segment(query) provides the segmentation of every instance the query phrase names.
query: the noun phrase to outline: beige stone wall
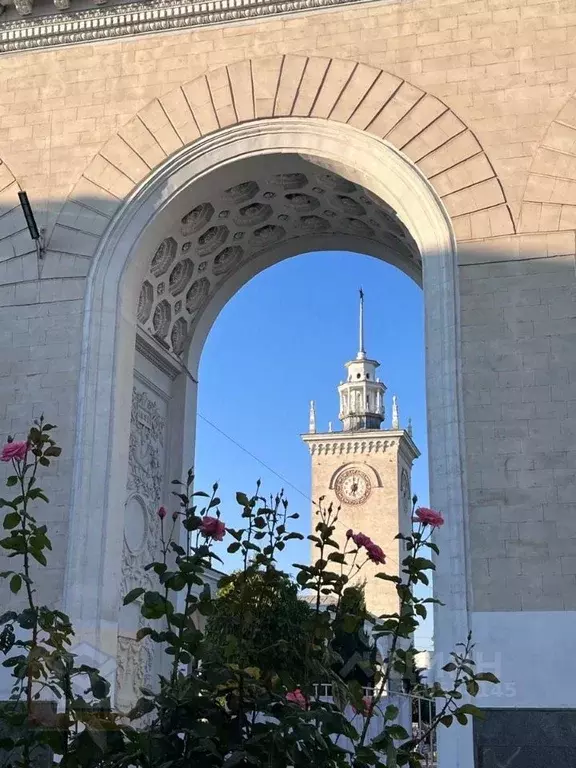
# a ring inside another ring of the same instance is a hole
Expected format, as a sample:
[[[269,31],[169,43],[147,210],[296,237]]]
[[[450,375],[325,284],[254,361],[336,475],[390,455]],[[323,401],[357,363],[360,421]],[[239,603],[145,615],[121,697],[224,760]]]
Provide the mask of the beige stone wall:
[[[64,199],[94,154],[145,105],[199,76],[225,65],[280,54],[296,54],[341,58],[383,69],[440,99],[453,110],[473,132],[488,154],[517,217],[531,166],[536,173],[548,156],[537,148],[545,137],[552,148],[562,142],[561,129],[548,130],[575,89],[575,63],[572,43],[576,20],[569,0],[551,3],[487,0],[445,3],[422,0],[402,3],[367,3],[363,6],[186,31],[3,56],[0,71],[0,155],[22,184],[33,193]],[[573,110],[568,110],[558,125],[571,124]],[[164,118],[151,106],[149,120]],[[169,129],[164,148],[170,150]]]
[[[550,235],[519,236],[461,247],[462,349],[470,511],[471,568],[475,610],[574,610],[576,606],[576,485],[573,472],[576,461],[576,290],[573,231]]]
[[[576,505],[576,487],[571,478],[576,437],[574,357],[574,228],[576,224],[576,75],[576,15],[569,0],[550,2],[483,0],[462,3],[419,0],[415,2],[380,3],[214,27],[2,56],[0,60],[0,390],[0,433],[20,432],[40,409],[61,425],[59,437],[69,458],[73,449],[85,279],[100,236],[122,201],[141,179],[186,143],[228,124],[265,115],[312,115],[348,123],[386,138],[418,164],[444,201],[462,247],[461,286],[463,372],[465,391],[474,608],[481,610],[553,609],[572,606],[575,591],[576,531],[570,520]],[[72,485],[71,460],[65,459],[49,481],[61,552],[67,546],[65,517]],[[40,272],[17,203],[17,188],[27,189],[50,246]],[[53,572],[46,599],[57,600],[62,592],[62,565]]]

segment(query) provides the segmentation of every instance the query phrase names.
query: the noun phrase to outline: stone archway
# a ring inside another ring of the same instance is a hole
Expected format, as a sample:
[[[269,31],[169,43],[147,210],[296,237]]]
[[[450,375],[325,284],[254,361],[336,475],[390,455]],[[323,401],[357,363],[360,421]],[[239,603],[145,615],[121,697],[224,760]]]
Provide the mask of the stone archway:
[[[100,243],[96,267],[92,274],[85,326],[83,380],[80,394],[70,556],[67,569],[66,606],[93,643],[115,653],[119,574],[122,549],[122,516],[126,487],[136,319],[139,295],[154,254],[175,223],[179,224],[197,204],[211,198],[207,191],[220,178],[242,183],[245,162],[272,164],[271,158],[289,155],[316,166],[319,173],[338,173],[347,182],[368,191],[374,200],[386,202],[387,217],[406,238],[402,260],[382,237],[380,242],[356,235],[331,233],[331,237],[348,238],[346,246],[402,263],[415,277],[419,268],[415,252],[423,261],[428,365],[428,405],[432,414],[430,449],[433,480],[432,495],[450,515],[451,523],[443,532],[452,572],[443,576],[459,587],[448,590],[454,597],[454,617],[449,634],[462,634],[457,625],[465,620],[465,549],[463,475],[461,440],[455,245],[449,220],[433,190],[417,169],[386,143],[352,128],[336,127],[325,121],[288,118],[256,122],[227,129],[195,144],[162,167],[134,196]],[[214,293],[197,320],[188,355],[188,367],[193,369],[210,325],[229,296],[259,270],[299,250],[311,250],[303,235],[265,250],[262,258],[245,261]],[[180,434],[172,439],[180,458],[180,469],[173,464],[171,476],[192,463],[195,416],[195,384],[187,377],[180,377],[174,400],[180,399]],[[314,247],[329,247],[324,234]]]

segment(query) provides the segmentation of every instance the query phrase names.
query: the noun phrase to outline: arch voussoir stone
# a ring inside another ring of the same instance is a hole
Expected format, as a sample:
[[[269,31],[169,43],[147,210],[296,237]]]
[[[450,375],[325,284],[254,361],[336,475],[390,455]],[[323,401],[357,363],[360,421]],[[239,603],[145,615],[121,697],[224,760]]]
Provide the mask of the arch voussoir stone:
[[[538,232],[564,230],[574,230],[576,226],[576,95],[572,95],[548,128],[544,137],[533,158],[521,208],[518,227],[520,232]]]
[[[513,234],[514,225],[502,187],[486,154],[473,133],[442,101],[395,75],[351,60],[291,55],[279,55],[237,63],[211,71],[153,101],[145,107],[111,139],[91,162],[73,191],[72,198],[82,206],[80,190],[85,189],[87,180],[108,202],[117,201],[116,206],[107,205],[110,212],[155,168],[174,152],[202,137],[232,125],[253,120],[274,117],[311,117],[344,123],[384,139],[414,162],[435,188],[451,216],[457,237],[462,240]]]

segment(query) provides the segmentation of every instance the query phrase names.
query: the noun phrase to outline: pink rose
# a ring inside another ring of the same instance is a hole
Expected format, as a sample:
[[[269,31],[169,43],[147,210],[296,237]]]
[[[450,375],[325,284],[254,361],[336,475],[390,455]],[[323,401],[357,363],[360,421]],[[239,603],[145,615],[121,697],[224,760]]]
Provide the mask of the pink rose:
[[[4,462],[8,462],[12,460],[21,461],[25,460],[29,447],[27,441],[13,441],[5,444],[0,455],[0,460]]]
[[[164,506],[162,506],[158,509],[157,514],[161,521],[162,520],[166,517],[167,513],[167,511]]]
[[[367,551],[369,559],[373,562],[377,564],[385,564],[386,558],[382,548],[374,543],[371,543],[371,545],[367,547]]]
[[[352,538],[354,542],[359,548],[364,547],[368,548],[372,543],[371,539],[366,535],[360,532],[353,535]]]
[[[429,525],[433,528],[439,527],[444,524],[444,519],[441,513],[431,509],[423,507],[419,507],[415,512],[415,516],[414,521],[419,522],[425,525]]]
[[[303,694],[299,688],[298,688],[293,691],[286,694],[286,700],[291,703],[294,703],[302,709],[306,709],[307,703],[306,698]]]
[[[225,524],[217,518],[208,516],[204,516],[200,526],[200,533],[207,538],[211,538],[216,541],[222,541],[226,532]]]
[[[176,521],[179,515],[180,514],[176,511],[174,511],[172,515],[172,518],[174,522]]]
[[[354,533],[352,529],[348,529],[346,533],[346,538],[349,539],[353,537],[354,535]]]
[[[372,697],[367,695],[362,698],[362,707],[358,707],[353,704],[353,708],[357,714],[361,714],[366,715],[370,713],[372,708]]]

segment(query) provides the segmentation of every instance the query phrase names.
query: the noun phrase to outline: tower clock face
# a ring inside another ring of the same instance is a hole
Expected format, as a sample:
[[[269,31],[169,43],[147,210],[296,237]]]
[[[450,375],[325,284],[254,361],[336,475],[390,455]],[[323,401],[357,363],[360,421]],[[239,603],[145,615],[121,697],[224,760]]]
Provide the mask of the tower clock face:
[[[371,483],[369,478],[363,471],[356,469],[349,469],[340,474],[337,479],[335,488],[337,497],[342,503],[349,504],[362,504],[367,500],[371,492]]]

